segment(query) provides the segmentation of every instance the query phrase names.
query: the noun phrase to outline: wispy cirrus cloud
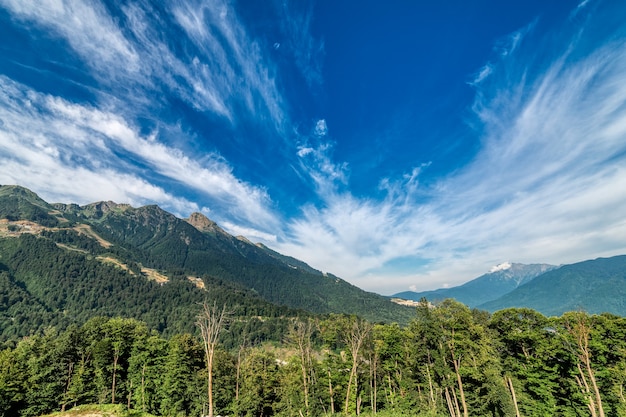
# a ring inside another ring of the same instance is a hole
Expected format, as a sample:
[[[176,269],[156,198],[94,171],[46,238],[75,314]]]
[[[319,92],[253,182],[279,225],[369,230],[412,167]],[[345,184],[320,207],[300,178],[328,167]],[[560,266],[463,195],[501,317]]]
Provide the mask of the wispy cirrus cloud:
[[[96,83],[85,87],[96,97],[92,103],[84,104],[41,93],[24,84],[2,77],[4,121],[0,132],[7,140],[2,145],[2,159],[15,168],[14,175],[5,174],[2,181],[28,185],[48,196],[68,194],[67,183],[73,184],[75,202],[106,198],[137,204],[153,201],[181,214],[205,209],[181,196],[190,190],[212,207],[214,219],[267,237],[278,222],[267,190],[237,178],[230,163],[217,153],[212,151],[189,155],[190,144],[202,134],[181,123],[179,119],[168,120],[167,115],[180,101],[211,119],[220,118],[234,130],[242,120],[270,120],[263,127],[269,137],[276,136],[284,121],[281,97],[257,44],[248,37],[231,4],[217,1],[171,3],[162,7],[146,1],[131,2],[119,6],[98,1],[50,1],[40,2],[1,0],[0,4],[22,25],[67,43],[76,59],[83,64]],[[147,132],[142,120],[151,120]],[[46,161],[38,170],[39,157]],[[180,29],[172,33],[176,21]],[[172,184],[178,184],[184,188],[176,190]],[[64,181],[50,181],[55,177]]]
[[[252,116],[267,112],[275,128],[282,128],[285,121],[282,98],[276,87],[272,69],[264,58],[257,43],[247,35],[231,4],[219,0],[179,2],[166,5],[165,11],[158,9],[150,2],[133,2],[120,7],[116,17],[99,0],[57,1],[34,2],[30,1],[1,0],[0,4],[11,12],[15,18],[49,31],[69,43],[73,51],[91,70],[91,75],[101,82],[107,91],[99,97],[101,101],[108,100],[108,105],[122,106],[125,101],[130,101],[136,113],[154,107],[152,96],[164,88],[199,111],[209,111],[224,117],[233,123],[236,114],[243,108]],[[184,31],[168,38],[164,34],[171,33],[171,16]],[[187,42],[194,44],[195,48],[184,47]],[[183,33],[188,39],[179,39]]]
[[[173,6],[172,12],[176,20],[204,57],[202,70],[223,80],[217,88],[226,88],[220,93],[224,96],[242,96],[249,112],[253,113],[267,111],[277,128],[282,129],[285,122],[284,106],[274,80],[273,70],[265,59],[258,44],[250,38],[229,3],[221,0],[211,0],[209,1],[192,1]]]
[[[496,42],[493,49],[501,65],[502,63],[502,59],[515,52],[522,43],[525,37],[529,35],[537,25],[538,20],[535,20],[519,30],[501,38]],[[481,83],[491,75],[495,69],[496,65],[492,62],[488,62],[478,71],[473,75],[473,79],[469,83],[470,85],[475,86]]]
[[[141,85],[150,79],[149,88],[157,91],[164,86],[175,95],[179,97],[193,108],[199,111],[210,111],[226,118],[231,122],[233,118],[233,109],[229,107],[231,80],[212,70],[206,65],[207,57],[200,58],[195,55],[178,55],[172,49],[173,45],[163,35],[169,31],[167,23],[155,18],[159,13],[148,3],[139,4],[131,3],[122,8],[127,23],[125,27],[126,31],[132,35],[133,43],[139,52],[145,66],[141,75],[142,79],[135,79],[131,82]],[[148,93],[141,98],[153,95]],[[117,68],[119,72],[124,68]]]
[[[298,148],[296,154],[298,158],[299,170],[304,176],[312,181],[313,187],[322,202],[334,198],[338,191],[348,185],[349,177],[349,168],[347,163],[334,161],[333,154],[334,142],[328,138],[329,130],[325,119],[319,119],[315,123],[308,135],[301,135],[300,138],[303,142]]]
[[[101,3],[81,0],[69,2],[50,0],[35,1],[21,0],[1,0],[0,5],[11,11],[14,17],[28,21],[33,21],[45,28],[51,30],[58,36],[64,39],[71,45],[73,50],[82,57],[99,71],[105,73],[107,69],[120,67],[125,68],[128,73],[136,73],[141,71],[140,57],[137,52],[125,37]]]
[[[294,2],[282,1],[276,2],[281,15],[281,25],[284,38],[284,46],[280,43],[275,46],[287,49],[294,58],[295,64],[310,87],[315,88],[323,84],[322,68],[325,53],[325,49],[324,41],[316,38],[311,35],[311,28],[314,17],[313,9],[312,5],[308,5],[304,2]],[[304,8],[301,10],[295,10],[297,5]]]
[[[308,207],[301,218],[291,223],[291,233],[298,238],[284,244],[282,249],[372,290],[407,289],[409,281],[416,289],[458,284],[487,271],[489,266],[503,261],[568,263],[600,256],[609,256],[626,252],[626,224],[621,209],[626,203],[626,40],[626,33],[617,31],[602,39],[591,39],[581,36],[584,27],[573,32],[552,34],[555,40],[535,39],[526,48],[516,36],[513,45],[492,64],[490,74],[475,85],[477,92],[473,108],[482,125],[482,148],[471,163],[430,187],[410,187],[419,172],[406,173],[402,180],[381,182],[381,188],[389,192],[383,200],[362,198],[330,188],[321,207]]]
[[[0,181],[26,185],[47,195],[68,195],[68,184],[72,184],[74,201],[84,203],[93,200],[110,199],[137,204],[156,202],[178,213],[187,213],[200,209],[196,204],[164,191],[153,177],[157,175],[207,196],[219,212],[229,212],[233,221],[255,225],[275,226],[276,218],[269,208],[271,201],[263,189],[246,184],[235,177],[229,165],[217,155],[204,155],[201,160],[190,158],[177,149],[166,146],[157,140],[158,132],[143,137],[134,125],[119,115],[83,105],[71,103],[60,98],[38,93],[5,77],[0,77],[0,121],[0,134],[3,140],[0,146],[0,160],[5,167],[14,167],[0,174]],[[151,172],[147,179],[145,170]]]

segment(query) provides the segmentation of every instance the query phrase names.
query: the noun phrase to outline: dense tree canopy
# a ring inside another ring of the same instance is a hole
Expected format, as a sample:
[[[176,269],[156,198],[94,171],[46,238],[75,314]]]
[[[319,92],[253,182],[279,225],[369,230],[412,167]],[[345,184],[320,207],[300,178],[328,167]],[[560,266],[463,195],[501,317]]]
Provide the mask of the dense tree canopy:
[[[384,416],[406,415],[441,416],[626,416],[626,318],[609,315],[589,315],[577,311],[549,319],[530,309],[501,310],[490,316],[449,299],[435,307],[422,301],[411,324],[404,328],[394,324],[370,324],[354,316],[334,315],[323,318],[292,318],[281,343],[254,343],[243,334],[227,348],[224,342],[232,339],[230,322],[221,334],[213,359],[213,402],[216,415],[267,416],[311,416],[377,414]],[[35,416],[88,403],[117,403],[126,408],[165,416],[206,414],[208,405],[206,354],[198,331],[164,337],[136,319],[95,317],[80,326],[72,325],[60,332],[52,328],[42,334],[24,338],[0,351],[0,416]]]

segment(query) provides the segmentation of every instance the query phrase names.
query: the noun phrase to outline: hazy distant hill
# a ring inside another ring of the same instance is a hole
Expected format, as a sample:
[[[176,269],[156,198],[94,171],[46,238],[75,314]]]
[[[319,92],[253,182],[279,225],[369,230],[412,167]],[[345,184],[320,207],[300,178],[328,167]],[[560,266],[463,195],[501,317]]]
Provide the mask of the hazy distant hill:
[[[407,291],[396,294],[392,296],[410,300],[418,301],[423,297],[432,302],[436,302],[449,298],[453,298],[471,307],[475,307],[489,301],[494,300],[512,291],[518,287],[532,280],[536,277],[548,271],[553,270],[556,266],[545,264],[535,264],[527,265],[515,263],[505,263],[495,267],[489,272],[460,286],[449,288],[444,288],[430,291],[418,292]]]
[[[279,316],[300,314],[294,308],[316,313],[344,313],[360,315],[374,321],[390,321],[407,322],[413,314],[412,309],[394,304],[385,297],[364,291],[335,276],[319,272],[302,262],[230,235],[202,214],[195,213],[188,219],[180,219],[154,205],[137,208],[112,202],[100,202],[81,206],[63,203],[49,204],[27,189],[17,186],[0,186],[0,319],[15,326],[16,320],[37,327],[33,320],[41,321],[41,325],[71,322],[73,316],[88,317],[96,314],[136,316],[162,330],[172,326],[194,325],[190,313],[207,294],[224,302],[241,306],[240,314]]]
[[[601,313],[606,312],[626,316],[626,254],[609,258],[601,258],[563,266],[559,268],[548,272],[525,284],[496,300],[485,303],[477,307],[490,311],[494,311],[511,307],[526,307],[534,309],[545,315],[553,315],[557,316],[567,311],[583,310],[589,313]]]

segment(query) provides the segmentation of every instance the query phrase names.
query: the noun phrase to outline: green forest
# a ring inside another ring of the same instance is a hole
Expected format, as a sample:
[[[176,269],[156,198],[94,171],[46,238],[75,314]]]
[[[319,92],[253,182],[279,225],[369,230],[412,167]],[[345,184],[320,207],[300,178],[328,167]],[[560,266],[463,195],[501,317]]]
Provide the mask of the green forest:
[[[118,404],[129,410],[163,416],[328,416],[332,415],[429,416],[626,416],[626,318],[606,314],[594,316],[579,311],[549,318],[529,309],[508,309],[489,314],[449,299],[436,306],[421,300],[409,325],[373,323],[348,315],[289,318],[280,341],[254,342],[242,330],[234,331],[238,320],[227,307],[205,302],[197,306],[194,331],[164,336],[137,319],[96,317],[79,326],[73,324],[63,330],[48,328],[45,332],[6,343],[0,353],[0,416],[36,416],[85,404]]]

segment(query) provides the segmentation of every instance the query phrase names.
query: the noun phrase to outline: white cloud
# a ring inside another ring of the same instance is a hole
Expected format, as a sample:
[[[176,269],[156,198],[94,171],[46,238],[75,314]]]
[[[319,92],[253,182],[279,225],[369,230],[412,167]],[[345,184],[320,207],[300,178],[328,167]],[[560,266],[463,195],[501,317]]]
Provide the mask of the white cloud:
[[[217,0],[209,1],[191,1],[183,4],[179,3],[172,8],[172,12],[177,22],[196,46],[203,54],[203,68],[206,78],[215,78],[217,69],[217,77],[221,81],[216,86],[224,99],[230,96],[241,96],[250,113],[268,112],[274,124],[279,130],[283,129],[286,117],[283,111],[282,97],[278,91],[268,62],[264,60],[259,45],[250,38],[228,2]]]
[[[302,146],[298,149],[297,154],[300,159],[300,167],[313,181],[318,194],[323,198],[333,196],[336,191],[338,186],[347,184],[348,180],[348,168],[347,163],[335,163],[332,158],[332,149],[333,147],[331,142],[321,142],[314,146]],[[316,139],[321,139],[325,136],[315,136]]]
[[[500,56],[500,57],[505,58],[509,55],[514,53],[520,46],[522,42],[533,29],[534,29],[538,22],[538,20],[534,20],[534,21],[522,28],[502,38],[496,43],[495,50]]]
[[[480,71],[475,75],[473,80],[469,83],[472,85],[479,84],[484,80],[491,75],[493,69],[491,64],[486,64],[486,65],[482,67]]]
[[[245,183],[234,176],[230,167],[218,155],[205,155],[202,160],[193,159],[181,151],[139,134],[136,128],[120,115],[68,102],[60,98],[40,94],[0,75],[0,119],[4,121],[0,129],[3,140],[0,144],[0,159],[5,167],[12,167],[0,175],[0,181],[20,184],[31,187],[36,191],[47,190],[48,195],[68,193],[78,198],[75,202],[85,202],[85,198],[111,199],[124,198],[119,201],[134,204],[155,201],[179,213],[198,210],[197,206],[183,199],[174,197],[141,177],[146,173],[131,165],[118,154],[131,155],[131,159],[149,167],[151,171],[198,191],[231,215],[232,221],[276,227],[277,219],[269,209],[270,199],[264,190]]]
[[[578,13],[587,6],[590,1],[591,0],[582,0],[572,12],[572,15],[574,15]]]
[[[626,253],[626,223],[622,214],[626,198],[626,42],[614,41],[586,50],[592,43],[575,35],[572,42],[554,46],[547,43],[524,46],[520,41],[522,35],[514,36],[490,76],[477,86],[475,110],[484,127],[483,147],[471,163],[429,188],[416,193],[415,183],[420,169],[404,176],[403,182],[384,179],[380,187],[388,192],[384,200],[362,199],[331,187],[322,188],[323,207],[307,207],[303,216],[290,224],[290,234],[298,238],[278,245],[278,249],[302,259],[319,268],[323,267],[367,289],[389,293],[409,288],[424,289],[458,284],[487,272],[490,266],[506,261],[530,263],[570,263],[592,258]],[[393,260],[414,258],[415,268],[393,268]],[[534,59],[548,52],[558,51],[550,62]]]
[[[277,236],[273,234],[264,232],[254,228],[244,227],[227,221],[221,224],[225,231],[234,236],[244,236],[251,240],[259,240],[271,243],[277,241]]]
[[[285,38],[285,49],[293,56],[296,66],[310,87],[315,88],[323,83],[322,68],[325,51],[324,42],[312,36],[311,26],[314,19],[313,6],[304,2],[289,2],[283,1],[279,3],[280,20],[283,34]]]
[[[309,147],[300,147],[297,152],[297,155],[300,157],[304,157],[314,152],[315,151],[313,148]]]
[[[327,135],[328,133],[328,128],[325,119],[321,119],[316,122],[314,130],[314,134],[319,137],[323,137]]]
[[[8,9],[13,16],[25,22],[51,31],[53,35],[68,42],[74,52],[91,70],[91,75],[99,81],[106,92],[98,98],[109,106],[124,107],[134,113],[150,113],[155,104],[150,98],[164,88],[200,111],[210,111],[220,115],[232,122],[240,109],[236,107],[242,102],[250,116],[267,113],[273,128],[282,129],[285,123],[282,98],[276,87],[271,69],[264,60],[258,45],[247,34],[229,3],[217,0],[207,1],[193,1],[171,4],[171,12],[197,49],[187,56],[185,51],[173,53],[174,38],[168,39],[169,30],[150,1],[121,5],[122,15],[113,17],[99,0],[65,1],[0,0],[0,5]]]
[[[140,71],[141,64],[140,57],[118,28],[99,1],[86,1],[78,0],[69,2],[52,0],[0,0],[0,4],[11,11],[14,16],[29,21],[33,21],[52,30],[57,35],[67,40],[77,54],[84,58],[85,62],[96,67],[98,71],[105,72],[110,68],[124,68],[127,73],[136,73]]]
[[[519,48],[523,41],[534,28],[538,22],[536,20],[523,28],[508,35],[502,38],[497,41],[494,50],[497,55],[498,59],[506,58],[509,55],[514,53]],[[473,76],[472,80],[467,83],[473,86],[478,86],[492,75],[495,69],[495,64],[491,62],[488,62],[478,71]]]

